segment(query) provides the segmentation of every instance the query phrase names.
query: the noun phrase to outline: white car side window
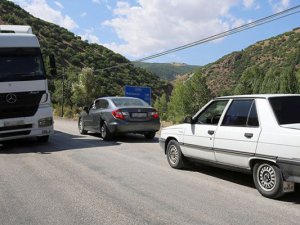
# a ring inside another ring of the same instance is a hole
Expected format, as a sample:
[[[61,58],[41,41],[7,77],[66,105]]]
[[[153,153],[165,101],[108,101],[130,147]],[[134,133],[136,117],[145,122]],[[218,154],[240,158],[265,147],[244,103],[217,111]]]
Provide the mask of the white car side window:
[[[201,112],[196,121],[197,124],[208,124],[217,125],[222,114],[228,102],[228,100],[220,100],[212,102],[203,112]]]

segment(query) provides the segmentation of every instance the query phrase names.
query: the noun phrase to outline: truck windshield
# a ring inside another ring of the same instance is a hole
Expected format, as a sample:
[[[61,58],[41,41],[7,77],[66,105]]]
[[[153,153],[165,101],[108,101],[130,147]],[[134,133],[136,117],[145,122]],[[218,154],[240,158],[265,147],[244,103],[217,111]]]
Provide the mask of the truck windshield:
[[[0,48],[0,82],[15,81],[19,81],[38,80],[45,79],[45,75],[43,63],[40,50],[39,48]]]
[[[277,120],[280,125],[300,123],[300,96],[289,96],[287,97],[278,97],[270,98],[269,100],[271,104],[273,110],[276,116]]]

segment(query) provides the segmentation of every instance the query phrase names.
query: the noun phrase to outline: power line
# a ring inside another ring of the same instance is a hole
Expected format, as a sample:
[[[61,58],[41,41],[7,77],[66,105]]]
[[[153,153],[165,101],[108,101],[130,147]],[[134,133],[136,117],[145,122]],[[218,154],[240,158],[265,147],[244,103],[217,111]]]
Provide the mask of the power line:
[[[116,68],[134,63],[138,62],[142,62],[150,59],[157,58],[161,56],[165,55],[179,51],[199,45],[205,43],[225,37],[237,33],[262,25],[281,19],[298,13],[300,12],[300,5],[297,5],[297,6],[287,9],[277,13],[271,15],[257,20],[243,25],[226,31],[220,33],[206,38],[201,39],[197,41],[193,42],[174,48],[155,54],[142,58],[138,60],[132,61],[129,63],[120,64],[118,65],[102,69],[99,69],[103,71]]]

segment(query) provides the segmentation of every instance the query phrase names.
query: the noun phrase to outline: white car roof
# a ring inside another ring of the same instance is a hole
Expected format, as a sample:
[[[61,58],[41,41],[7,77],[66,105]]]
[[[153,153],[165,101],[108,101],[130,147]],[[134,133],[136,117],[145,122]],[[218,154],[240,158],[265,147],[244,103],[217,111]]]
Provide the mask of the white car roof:
[[[241,95],[225,96],[215,98],[217,99],[231,99],[235,98],[233,99],[240,98],[262,98],[266,99],[274,97],[283,97],[296,96],[300,96],[300,94],[254,94],[250,95]]]

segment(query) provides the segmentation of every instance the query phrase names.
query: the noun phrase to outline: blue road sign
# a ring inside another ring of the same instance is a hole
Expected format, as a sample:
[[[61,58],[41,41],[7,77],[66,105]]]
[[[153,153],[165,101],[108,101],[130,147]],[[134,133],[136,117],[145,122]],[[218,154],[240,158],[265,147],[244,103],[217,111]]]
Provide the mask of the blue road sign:
[[[150,106],[151,104],[151,88],[149,87],[130,86],[125,86],[125,96],[130,97],[134,97],[139,98],[143,100],[149,104]]]

